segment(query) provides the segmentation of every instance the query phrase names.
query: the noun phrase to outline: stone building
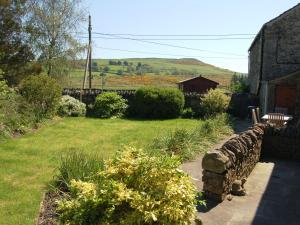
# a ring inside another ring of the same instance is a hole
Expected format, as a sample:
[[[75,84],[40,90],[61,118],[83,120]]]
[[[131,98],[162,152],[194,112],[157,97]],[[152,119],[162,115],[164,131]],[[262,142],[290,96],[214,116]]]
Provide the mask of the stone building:
[[[300,117],[300,3],[294,7],[268,22],[264,24],[251,45],[249,49],[249,73],[250,89],[251,93],[257,95],[260,100],[260,105],[263,113],[285,110],[289,114]]]

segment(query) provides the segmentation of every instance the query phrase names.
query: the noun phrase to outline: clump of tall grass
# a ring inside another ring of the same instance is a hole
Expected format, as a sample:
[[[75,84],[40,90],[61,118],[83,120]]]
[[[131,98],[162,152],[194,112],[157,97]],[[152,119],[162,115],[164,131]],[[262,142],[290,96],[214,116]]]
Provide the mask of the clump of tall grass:
[[[170,132],[166,135],[155,138],[153,142],[149,147],[149,151],[156,152],[165,153],[171,155],[178,155],[183,161],[192,159],[201,152],[206,152],[212,145],[216,143],[221,139],[228,135],[232,134],[233,130],[229,116],[226,114],[220,114],[214,117],[208,118],[200,122],[199,126],[192,130],[182,129],[176,129]]]
[[[67,190],[70,184],[72,179],[78,180],[87,181],[91,180],[93,175],[104,169],[104,163],[102,158],[95,154],[87,153],[80,152],[79,150],[71,149],[61,157],[59,165],[57,169],[57,174],[54,180],[55,186],[62,190]]]

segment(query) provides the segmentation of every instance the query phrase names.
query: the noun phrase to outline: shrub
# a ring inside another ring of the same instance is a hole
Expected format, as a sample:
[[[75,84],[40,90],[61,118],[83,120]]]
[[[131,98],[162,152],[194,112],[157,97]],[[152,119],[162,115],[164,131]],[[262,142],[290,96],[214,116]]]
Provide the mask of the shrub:
[[[131,110],[132,114],[137,117],[146,118],[174,118],[178,117],[181,113],[183,109],[184,103],[184,96],[182,92],[178,89],[164,88],[165,89],[159,88],[141,88],[136,91],[134,99]]]
[[[249,84],[248,77],[246,75],[242,75],[234,74],[232,77],[230,84],[230,90],[234,93],[248,93],[249,91]]]
[[[196,189],[192,182],[190,177],[177,168],[180,163],[176,157],[158,157],[146,155],[143,151],[129,148],[122,152],[118,152],[112,160],[106,161],[104,170],[99,172],[93,181],[72,180],[70,187],[70,197],[58,202],[58,210],[62,224],[113,224],[120,225],[133,224],[137,225],[152,224],[172,224],[176,225],[191,224],[191,220],[194,216],[196,200]]]
[[[14,89],[9,88],[4,81],[0,81],[0,137],[6,137],[10,136],[14,133],[26,133],[27,129],[35,124],[36,120],[35,116],[32,109],[31,105],[26,102],[24,98],[16,93]]]
[[[195,113],[192,108],[189,107],[189,108],[184,109],[182,112],[181,117],[184,118],[193,118],[195,115]]]
[[[94,115],[97,117],[103,118],[120,117],[123,115],[127,108],[127,100],[122,98],[123,97],[117,94],[118,93],[111,92],[107,92],[101,94],[96,97],[94,108]]]
[[[40,75],[38,76],[30,76],[22,81],[20,89],[22,94],[28,102],[32,104],[34,109],[35,114],[39,121],[44,118],[49,118],[55,115],[61,96],[62,91],[56,80],[47,76]]]
[[[70,96],[66,95],[63,95],[59,104],[58,110],[58,114],[61,116],[75,116],[73,117],[80,116],[85,116],[86,112],[86,105],[78,100]]]
[[[220,113],[226,112],[227,109],[229,104],[230,98],[222,92],[223,91],[219,89],[211,90],[201,98],[201,104],[200,102],[202,113],[206,116],[212,116],[216,115]]]

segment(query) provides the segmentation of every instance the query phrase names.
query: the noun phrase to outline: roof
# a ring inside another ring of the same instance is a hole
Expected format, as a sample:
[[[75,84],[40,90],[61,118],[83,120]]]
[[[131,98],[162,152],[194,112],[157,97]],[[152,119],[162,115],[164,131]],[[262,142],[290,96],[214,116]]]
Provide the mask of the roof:
[[[286,80],[293,79],[293,82],[300,82],[300,70],[299,70],[297,71],[296,71],[290,74],[286,75],[282,77],[274,78],[276,79],[269,80],[270,83],[274,83]]]
[[[181,81],[176,84],[178,84],[187,82],[193,80],[201,78],[203,80],[207,80],[207,81],[215,83],[217,85],[219,85],[219,83],[217,82],[204,77],[201,76],[203,75],[199,75],[199,76],[192,78],[184,80]]]
[[[278,16],[272,19],[264,24],[263,25],[260,30],[257,34],[250,46],[248,50],[249,51],[250,51],[257,40],[260,36],[262,32],[268,24],[277,20],[284,16],[285,16],[292,11],[298,7],[300,7],[300,3],[298,3],[298,4],[284,12]]]

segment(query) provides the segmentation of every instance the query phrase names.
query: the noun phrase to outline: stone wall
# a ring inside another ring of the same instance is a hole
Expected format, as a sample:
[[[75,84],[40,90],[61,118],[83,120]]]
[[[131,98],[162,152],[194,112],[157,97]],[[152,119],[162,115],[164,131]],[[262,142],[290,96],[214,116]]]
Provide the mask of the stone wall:
[[[265,129],[265,133],[263,137],[262,148],[262,157],[273,157],[283,159],[295,160],[300,161],[300,128],[298,128],[291,126],[293,127],[290,127],[278,129],[272,127],[268,127]]]
[[[231,192],[232,184],[237,180],[241,180],[248,177],[251,172],[260,158],[261,150],[261,145],[264,132],[264,125],[258,124],[228,141],[219,149],[207,152],[202,160],[203,174],[202,181],[203,179],[203,190],[206,197],[216,200],[220,202],[223,201],[227,194]]]
[[[130,102],[134,99],[135,90],[112,90],[106,89],[108,90],[96,89],[84,89],[82,95],[82,100],[85,104],[89,105],[90,104],[94,104],[96,96],[104,92],[115,92],[122,96],[124,98],[128,100],[130,106]],[[185,102],[185,107],[190,107],[195,111],[199,110],[200,102],[200,98],[202,95],[197,93],[189,92],[184,92]],[[69,95],[79,100],[80,98],[80,94],[81,90],[77,88],[66,88],[64,89],[63,90],[63,95]]]
[[[276,19],[266,24],[265,29],[265,37],[263,53],[263,61],[262,80],[271,80],[276,79],[300,70],[300,45],[299,41],[300,37],[300,4],[297,6],[283,14]]]
[[[295,121],[297,122],[300,118],[300,83],[298,83],[297,88],[297,96],[296,101],[295,116]]]
[[[261,75],[263,81],[267,81],[282,77],[300,70],[300,41],[299,43],[300,35],[300,4],[296,5],[296,6],[280,15],[276,18],[264,24],[261,30],[258,34],[249,50],[249,76],[251,94],[257,94],[259,83],[259,75]]]
[[[250,87],[250,93],[255,94],[257,94],[260,80],[261,59],[261,53],[262,43],[260,35],[256,40],[254,44],[251,49],[249,56],[249,67],[248,76]]]
[[[112,91],[117,93],[129,101],[134,97],[135,90],[111,90],[93,89],[84,89],[82,92],[82,102],[83,102],[88,105],[90,104],[94,104],[95,100],[95,99],[97,96],[98,95],[105,92],[112,92]],[[80,97],[81,89],[75,88],[67,88],[63,89],[63,95],[68,95],[80,100]]]

